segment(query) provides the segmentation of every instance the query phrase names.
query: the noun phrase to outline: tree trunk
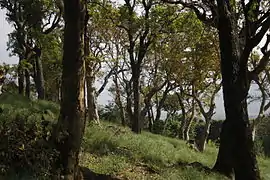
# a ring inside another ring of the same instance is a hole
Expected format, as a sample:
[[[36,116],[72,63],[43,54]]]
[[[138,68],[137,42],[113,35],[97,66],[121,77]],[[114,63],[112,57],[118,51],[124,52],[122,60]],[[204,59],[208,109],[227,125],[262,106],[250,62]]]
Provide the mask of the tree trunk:
[[[153,119],[152,109],[149,105],[148,110],[148,115],[149,127],[148,128],[151,133],[153,130],[153,122],[154,124]]]
[[[169,86],[168,84],[164,92],[163,93],[162,97],[159,103],[158,104],[156,111],[156,116],[155,121],[161,120],[160,119],[161,115],[161,111],[166,99],[169,92]]]
[[[235,179],[240,180],[245,179],[252,180],[256,180],[260,179],[260,176],[252,139],[251,127],[248,120],[247,103],[247,96],[250,85],[247,76],[247,65],[244,60],[240,58],[241,57],[236,23],[233,18],[224,12],[224,2],[218,1],[220,14],[218,26],[220,44],[221,60],[222,81],[224,102],[226,117],[226,119],[223,124],[220,137],[220,147],[216,163],[214,169],[228,176],[232,176],[233,172],[235,175]]]
[[[203,131],[198,142],[197,146],[199,151],[202,152],[205,150],[206,143],[208,136],[210,132],[211,118],[209,118],[205,119],[206,122],[204,123],[206,123],[204,127]]]
[[[193,112],[191,116],[191,117],[188,118],[186,124],[184,131],[184,140],[188,141],[190,139],[189,136],[191,125],[194,119],[195,114]]]
[[[186,119],[186,112],[182,97],[181,96],[178,92],[177,95],[180,107],[181,107],[182,114],[180,126],[180,131],[179,135],[180,133],[179,137],[184,140],[185,140],[185,135],[184,131],[185,133]]]
[[[134,111],[132,117],[132,131],[139,134],[140,132],[141,134],[141,124],[142,126],[141,118],[140,100],[140,69],[139,64],[136,64],[135,67],[132,67],[132,79],[133,89],[134,107]]]
[[[30,98],[31,87],[29,86],[31,86],[30,81],[30,74],[28,69],[26,69],[25,72],[25,78],[26,82],[25,93],[26,97]]]
[[[59,164],[62,169],[61,173],[64,177],[65,180],[72,180],[77,179],[79,173],[78,162],[78,157],[81,145],[84,130],[85,118],[84,113],[85,109],[84,104],[84,79],[85,75],[84,64],[82,49],[83,44],[82,35],[83,32],[84,6],[80,0],[64,0],[64,17],[65,21],[64,36],[64,45],[62,81],[62,96],[59,120],[55,129],[54,130],[54,136],[56,139],[57,146],[60,152],[60,160]]]
[[[252,128],[252,140],[254,143],[256,136],[256,125],[253,125]]]
[[[125,84],[126,88],[125,86],[126,96],[126,110],[128,115],[129,123],[130,124],[132,124],[132,113],[133,115],[132,108],[132,102],[131,95],[132,97],[131,86],[131,82],[129,81],[124,80],[125,82]]]
[[[96,96],[94,84],[95,81],[93,76],[91,77],[88,76],[87,79],[87,96],[88,112],[88,119],[90,122],[92,121],[98,124],[100,124],[99,119],[98,111],[97,106]]]
[[[189,134],[192,122],[193,122],[195,115],[195,102],[193,98],[192,103],[191,116],[188,118],[185,124],[184,133],[184,140],[189,141]]]
[[[125,113],[123,105],[121,99],[121,94],[119,85],[118,80],[118,78],[116,74],[115,73],[114,78],[113,80],[115,84],[116,94],[115,101],[117,106],[118,106],[120,113],[121,123],[124,127],[126,125],[125,118]]]
[[[20,57],[18,69],[18,88],[19,94],[24,95],[25,91],[25,87],[24,84],[25,78],[24,71],[22,65],[23,67],[22,62],[22,58]]]
[[[45,86],[43,70],[42,63],[40,57],[41,50],[39,48],[36,53],[40,53],[37,55],[36,54],[35,61],[36,73],[35,82],[36,88],[38,95],[38,99],[45,99]]]

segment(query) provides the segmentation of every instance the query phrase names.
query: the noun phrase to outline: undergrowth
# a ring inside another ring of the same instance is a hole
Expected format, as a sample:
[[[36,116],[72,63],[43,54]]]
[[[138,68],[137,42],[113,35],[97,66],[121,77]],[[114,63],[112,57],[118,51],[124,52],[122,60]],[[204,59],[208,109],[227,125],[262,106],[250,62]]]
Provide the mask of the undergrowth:
[[[139,180],[149,179],[166,180],[221,180],[226,178],[218,174],[207,172],[189,165],[191,162],[198,162],[210,168],[212,167],[217,156],[217,148],[213,145],[208,145],[204,153],[200,153],[193,150],[188,147],[185,142],[174,138],[170,138],[146,132],[138,135],[131,132],[129,128],[124,128],[119,125],[110,123],[102,122],[101,126],[93,125],[87,125],[80,155],[80,165],[87,167],[97,173],[108,174],[112,174],[122,179]],[[9,174],[8,178],[4,178],[0,175],[0,179],[20,180],[21,179],[46,179],[49,175],[50,170],[53,157],[58,154],[46,144],[46,137],[50,135],[51,125],[44,129],[40,126],[42,119],[52,123],[56,122],[59,111],[59,106],[51,102],[43,101],[30,101],[26,98],[15,94],[9,94],[7,93],[0,96],[0,160],[0,174],[4,173]],[[266,180],[270,179],[270,175],[269,171],[270,165],[270,159],[263,157],[258,157],[262,177]]]
[[[186,180],[190,179],[195,180],[206,179],[211,180],[218,179],[218,180],[227,178],[217,174],[205,172],[187,165],[192,162],[199,162],[204,165],[210,167],[214,164],[215,159],[217,155],[217,149],[213,146],[208,146],[205,153],[200,153],[188,148],[184,141],[144,132],[140,135],[134,134],[127,128],[121,128],[115,124],[103,123],[101,127],[94,125],[87,127],[85,134],[82,152],[80,156],[81,164],[90,168],[99,173],[109,174],[113,174],[119,177],[124,177],[128,179],[175,179]]]

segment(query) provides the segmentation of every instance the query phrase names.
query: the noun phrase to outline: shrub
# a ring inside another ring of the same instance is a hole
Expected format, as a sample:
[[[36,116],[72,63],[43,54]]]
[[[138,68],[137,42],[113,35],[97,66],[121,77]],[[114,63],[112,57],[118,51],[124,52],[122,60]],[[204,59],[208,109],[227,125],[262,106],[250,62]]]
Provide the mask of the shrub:
[[[48,103],[47,106],[52,108],[44,111],[45,103],[34,102],[19,96],[14,96],[4,95],[0,96],[1,102],[0,109],[1,107],[0,118],[0,170],[0,179],[22,179],[22,175],[26,179],[39,179],[43,177],[42,179],[50,179],[52,165],[58,155],[57,151],[53,148],[49,142],[49,138],[51,134],[53,123],[56,117],[52,112],[56,112],[57,108],[53,109],[53,106]],[[44,119],[44,113],[45,112],[46,116]],[[16,102],[16,97],[19,99]]]
[[[57,156],[57,152],[52,148],[48,141],[48,137],[50,136],[51,128],[51,123],[47,124],[47,128],[41,125],[41,121],[33,121],[29,120],[27,116],[23,115],[17,115],[14,120],[6,121],[2,121],[0,127],[0,137],[1,135],[0,144],[0,159],[2,160],[0,163],[1,169],[1,173],[6,175],[13,174],[20,174],[24,173],[31,174],[34,176],[40,176],[45,177],[50,175],[51,169],[51,165]]]

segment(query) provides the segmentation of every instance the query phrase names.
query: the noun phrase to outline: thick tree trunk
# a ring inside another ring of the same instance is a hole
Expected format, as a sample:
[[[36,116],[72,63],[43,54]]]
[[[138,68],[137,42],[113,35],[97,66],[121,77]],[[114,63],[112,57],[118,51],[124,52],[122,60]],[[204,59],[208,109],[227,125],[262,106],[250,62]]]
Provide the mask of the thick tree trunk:
[[[26,82],[25,93],[26,97],[30,98],[31,88],[30,78],[30,74],[28,69],[26,69],[25,72],[25,78]]]
[[[98,124],[100,124],[99,119],[98,111],[97,107],[97,103],[95,90],[94,83],[95,81],[93,76],[91,77],[87,77],[87,96],[88,112],[88,119],[90,122],[92,121]]]
[[[60,114],[56,128],[54,130],[54,137],[56,138],[57,146],[60,152],[60,160],[59,164],[63,169],[62,174],[65,180],[72,180],[77,179],[79,173],[78,162],[78,157],[81,145],[84,129],[85,119],[84,110],[85,112],[84,101],[84,63],[82,49],[83,43],[82,37],[84,13],[82,1],[78,0],[64,0],[64,17],[65,21],[64,38],[63,72],[62,75],[62,96]]]
[[[235,179],[240,180],[256,180],[260,179],[260,176],[255,153],[252,138],[251,127],[248,120],[247,103],[247,96],[250,85],[247,76],[247,64],[241,57],[236,23],[234,19],[224,12],[224,2],[219,1],[219,10],[220,14],[218,26],[219,34],[221,57],[221,63],[222,79],[224,103],[226,116],[226,119],[223,124],[220,139],[220,147],[216,163],[214,169],[228,176],[232,176],[233,172],[235,175]]]
[[[140,99],[140,68],[138,64],[135,65],[135,67],[132,68],[132,77],[133,91],[134,105],[134,109],[132,117],[132,131],[139,134],[140,133],[141,133],[142,124],[141,120],[141,116]]]
[[[202,152],[206,149],[205,148],[208,136],[210,132],[211,118],[209,118],[205,119],[206,122],[204,123],[206,123],[204,127],[203,131],[199,139],[197,146],[199,151]]]
[[[18,72],[18,88],[19,94],[24,95],[25,91],[25,87],[24,83],[25,79],[24,71],[22,65],[23,67],[22,63],[22,59],[21,57],[19,61]]]

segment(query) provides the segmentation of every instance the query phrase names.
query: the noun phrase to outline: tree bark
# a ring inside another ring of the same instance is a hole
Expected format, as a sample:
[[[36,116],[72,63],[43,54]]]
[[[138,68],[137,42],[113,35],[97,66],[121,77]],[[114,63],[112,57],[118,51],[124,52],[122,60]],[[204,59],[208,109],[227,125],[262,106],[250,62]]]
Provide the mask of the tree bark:
[[[157,106],[156,112],[156,116],[155,121],[161,120],[160,119],[161,115],[161,111],[166,99],[168,94],[171,89],[170,87],[170,83],[168,83],[165,90],[164,91],[162,97]]]
[[[244,179],[255,180],[260,179],[260,176],[252,139],[251,127],[248,120],[247,101],[247,95],[250,86],[247,75],[247,65],[241,57],[237,30],[236,21],[225,12],[224,2],[218,1],[218,5],[220,14],[218,26],[221,55],[221,63],[222,81],[224,102],[226,117],[222,127],[220,139],[220,147],[216,163],[214,169],[228,176],[235,175],[235,179],[240,180]]]
[[[18,68],[18,88],[19,94],[24,95],[25,91],[25,86],[24,84],[25,78],[22,62],[23,59],[20,57]]]
[[[178,92],[177,94],[176,92],[178,99],[181,109],[182,114],[180,115],[182,115],[181,119],[180,128],[180,134],[179,132],[180,136],[179,137],[184,140],[185,140],[185,133],[184,133],[186,121],[186,112],[182,97],[181,96]],[[183,97],[183,94],[182,95]]]
[[[25,81],[26,79],[25,93],[26,97],[30,98],[31,87],[29,86],[31,86],[30,81],[30,74],[28,69],[25,69]]]
[[[36,69],[35,75],[37,75],[33,78],[35,78],[35,82],[36,88],[38,95],[38,99],[45,99],[45,84],[44,79],[43,68],[42,63],[40,58],[41,54],[41,49],[37,47],[36,46],[34,50],[36,54],[35,57],[35,68],[36,66],[35,71]]]
[[[121,94],[119,85],[118,80],[117,74],[115,74],[113,79],[115,86],[116,95],[115,99],[116,105],[118,106],[120,113],[121,123],[124,127],[126,125],[125,118],[125,113],[123,105],[121,99]]]
[[[91,77],[88,76],[86,82],[87,80],[87,96],[88,112],[88,119],[90,122],[92,121],[98,124],[100,124],[99,119],[98,111],[97,107],[97,103],[95,90],[94,83],[95,81],[93,76]]]
[[[190,137],[189,139],[189,134],[192,122],[193,122],[195,115],[195,104],[193,101],[193,103],[192,107],[193,105],[191,112],[191,116],[189,117],[188,118],[185,124],[184,133],[184,140],[189,141]]]
[[[140,98],[141,100],[140,95],[140,66],[141,65],[137,64],[132,67],[132,78],[133,90],[134,106],[134,110],[132,116],[132,131],[138,134],[141,133],[142,124],[141,119],[141,115]]]
[[[130,124],[132,124],[132,114],[133,116],[132,107],[132,99],[131,95],[132,97],[131,86],[131,81],[124,80],[125,82],[126,99],[126,110],[128,115],[129,123]]]
[[[153,123],[154,119],[152,110],[152,106],[149,106],[148,109],[148,113],[147,111],[148,115],[148,118],[149,124],[148,128],[151,133],[153,131],[153,127],[154,121]]]
[[[56,139],[57,146],[60,152],[59,166],[63,168],[61,173],[66,180],[71,180],[78,179],[79,170],[78,165],[78,157],[81,145],[84,129],[85,121],[85,117],[84,113],[85,109],[84,104],[84,80],[85,74],[84,65],[84,61],[82,57],[83,53],[83,34],[84,6],[81,0],[64,0],[64,17],[65,21],[64,36],[64,46],[62,79],[62,96],[59,120],[54,131],[54,136]]]
[[[206,123],[203,129],[203,131],[198,142],[197,146],[199,151],[202,152],[205,150],[207,139],[209,135],[210,131],[211,122],[211,118],[209,118],[205,119],[206,122],[204,123]]]

